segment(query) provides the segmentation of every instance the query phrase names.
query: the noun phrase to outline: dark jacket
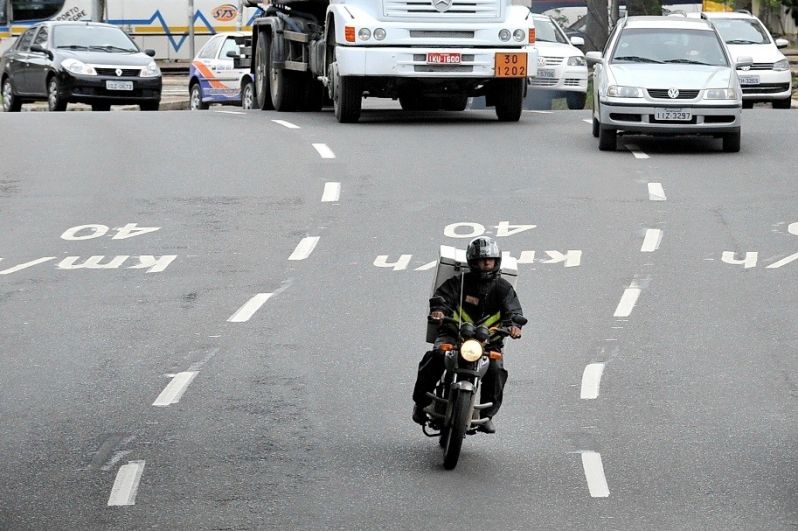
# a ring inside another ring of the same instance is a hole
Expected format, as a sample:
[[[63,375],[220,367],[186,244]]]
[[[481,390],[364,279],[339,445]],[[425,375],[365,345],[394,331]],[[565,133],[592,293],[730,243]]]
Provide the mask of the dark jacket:
[[[459,315],[462,321],[476,324],[481,322],[489,327],[508,324],[513,316],[523,316],[520,302],[514,289],[508,281],[500,277],[488,280],[483,280],[473,275],[466,274],[463,289],[463,303],[460,307],[461,286],[461,276],[452,277],[443,283],[435,292],[434,297],[442,297],[446,302],[446,306],[440,305],[434,298],[430,300],[430,311],[442,311],[445,315],[457,319]],[[502,339],[497,339],[490,342],[492,346],[501,348],[502,344]],[[442,333],[446,332],[442,326]]]

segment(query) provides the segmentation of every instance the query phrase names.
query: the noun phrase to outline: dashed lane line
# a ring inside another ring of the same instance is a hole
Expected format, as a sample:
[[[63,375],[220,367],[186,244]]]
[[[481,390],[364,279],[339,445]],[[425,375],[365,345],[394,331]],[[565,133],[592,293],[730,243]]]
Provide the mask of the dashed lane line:
[[[637,284],[633,281],[629,288],[625,289],[613,315],[615,317],[628,317],[631,313],[639,297],[641,290]]]
[[[337,182],[327,182],[325,184],[321,202],[335,202],[339,201],[340,197],[341,189],[341,183]]]
[[[605,363],[591,363],[585,367],[583,374],[580,395],[580,399],[591,400],[598,398],[599,394],[600,383],[604,368]]]
[[[185,372],[177,373],[156,399],[152,405],[156,407],[165,407],[178,402],[198,373],[197,371],[187,371]]]
[[[641,151],[637,145],[633,144],[627,144],[626,147],[634,156],[637,159],[650,159],[649,155],[648,155]]]
[[[107,504],[109,506],[126,506],[135,505],[135,501],[139,484],[145,464],[144,460],[138,461],[130,461],[118,470]]]
[[[227,321],[236,323],[248,321],[272,295],[272,293],[260,293],[255,295],[233,314]]]
[[[301,127],[290,122],[283,120],[272,120],[272,122],[290,129],[301,129]]]
[[[667,200],[664,189],[661,183],[656,183],[648,183],[649,200],[654,201],[663,201]]]
[[[314,143],[313,146],[319,154],[323,159],[332,159],[336,158],[334,153],[326,144],[320,143]]]
[[[659,229],[647,229],[640,251],[643,252],[653,252],[658,249],[662,239],[663,235],[663,231]]]
[[[315,248],[320,238],[321,237],[307,237],[302,239],[288,259],[289,260],[294,261],[303,260],[309,257],[312,252]]]
[[[591,497],[598,498],[609,497],[609,490],[604,471],[601,455],[593,451],[582,451],[581,456],[583,467]]]
[[[230,114],[239,115],[244,115],[247,113],[239,111],[233,111],[221,110],[219,111],[213,111],[216,113]]]

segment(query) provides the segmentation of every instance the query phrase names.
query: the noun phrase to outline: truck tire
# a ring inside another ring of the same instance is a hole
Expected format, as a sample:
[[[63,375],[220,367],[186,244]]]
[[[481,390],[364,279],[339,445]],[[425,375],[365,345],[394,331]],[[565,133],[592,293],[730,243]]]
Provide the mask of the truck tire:
[[[272,102],[276,111],[281,112],[291,112],[297,110],[302,96],[304,92],[303,84],[299,73],[283,69],[279,69],[274,66],[277,61],[281,59],[277,57],[277,47],[270,45],[269,78]]]
[[[323,84],[316,80],[311,78],[306,82],[301,105],[301,110],[309,112],[317,112],[321,110],[325,100],[326,90]]]
[[[515,122],[519,120],[522,113],[524,96],[524,90],[526,79],[502,79],[495,81],[494,92],[495,110],[499,121]]]
[[[269,70],[270,42],[268,34],[265,32],[260,32],[255,53],[255,91],[257,108],[261,110],[270,110],[274,109],[271,97]]]
[[[334,95],[334,111],[336,119],[341,123],[356,123],[359,119],[361,113],[362,93],[362,80],[358,77],[338,75],[336,68]]]

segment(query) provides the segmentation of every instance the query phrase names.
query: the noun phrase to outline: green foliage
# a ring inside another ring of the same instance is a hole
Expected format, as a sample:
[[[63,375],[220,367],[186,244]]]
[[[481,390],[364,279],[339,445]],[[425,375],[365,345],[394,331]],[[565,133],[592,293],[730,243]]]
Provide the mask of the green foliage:
[[[781,4],[787,7],[788,11],[797,25],[798,23],[798,0],[781,0]],[[778,6],[778,0],[768,0],[769,3],[774,1]]]

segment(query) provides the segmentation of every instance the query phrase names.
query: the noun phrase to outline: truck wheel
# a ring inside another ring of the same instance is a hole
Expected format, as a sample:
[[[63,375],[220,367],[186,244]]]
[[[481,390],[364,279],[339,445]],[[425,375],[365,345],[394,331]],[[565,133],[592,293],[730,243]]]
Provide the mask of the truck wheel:
[[[261,32],[259,36],[255,54],[255,91],[257,108],[261,110],[271,110],[274,108],[271,97],[269,71],[269,63],[270,50],[269,35],[265,32]]]
[[[269,73],[269,79],[271,94],[271,99],[275,110],[282,112],[291,112],[297,110],[301,98],[304,92],[304,88],[298,73],[283,69],[279,69],[274,66],[277,61],[283,58],[277,57],[277,48],[272,45],[270,50]]]
[[[362,95],[362,80],[358,77],[338,75],[336,68],[334,95],[334,110],[336,118],[340,123],[356,123],[359,119],[361,111]]]
[[[309,112],[317,112],[322,109],[325,99],[326,90],[322,83],[314,79],[309,79],[305,84],[305,89],[303,94],[303,98],[301,106],[301,110]]]
[[[497,80],[494,89],[495,110],[499,121],[519,121],[522,112],[524,96],[524,90],[526,79],[515,79]]]

